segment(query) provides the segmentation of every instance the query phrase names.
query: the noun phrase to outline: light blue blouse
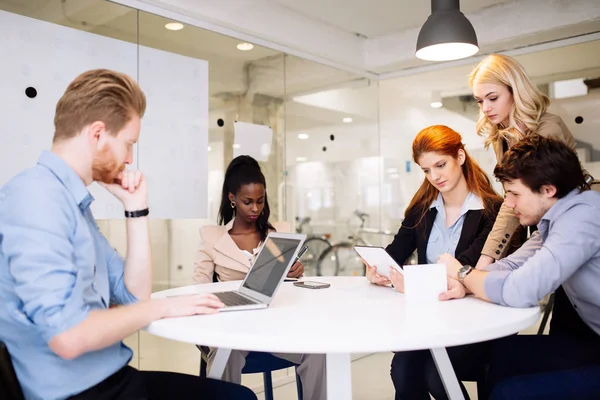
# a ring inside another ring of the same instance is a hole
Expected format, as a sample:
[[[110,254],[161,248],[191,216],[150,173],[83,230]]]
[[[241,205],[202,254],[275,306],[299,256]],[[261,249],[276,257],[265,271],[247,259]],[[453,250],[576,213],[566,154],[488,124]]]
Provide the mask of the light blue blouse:
[[[446,227],[446,214],[443,200],[441,192],[435,201],[431,204],[430,209],[437,208],[437,213],[429,238],[426,251],[426,258],[428,264],[437,263],[439,256],[445,253],[449,253],[454,257],[457,244],[460,238],[466,213],[470,210],[479,210],[484,209],[483,203],[481,199],[470,191],[463,203],[458,219],[449,227]]]

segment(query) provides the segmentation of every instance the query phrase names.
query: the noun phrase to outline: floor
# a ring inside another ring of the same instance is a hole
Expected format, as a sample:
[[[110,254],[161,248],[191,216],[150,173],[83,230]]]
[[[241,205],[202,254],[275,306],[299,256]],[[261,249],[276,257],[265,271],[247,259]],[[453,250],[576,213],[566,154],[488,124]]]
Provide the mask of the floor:
[[[198,349],[192,345],[172,341],[154,336],[142,331],[126,339],[126,343],[136,352],[130,365],[143,370],[156,370],[171,371],[192,374],[198,374],[200,357]],[[394,395],[393,385],[390,379],[389,371],[392,353],[379,353],[375,354],[353,354],[352,372],[353,400],[394,400]],[[292,369],[277,371],[273,374],[274,396],[276,400],[297,400],[295,381]],[[263,387],[261,374],[243,375],[242,384],[252,389],[257,395],[260,400],[264,399]],[[467,382],[466,386],[472,400],[477,399],[475,382]],[[525,330],[522,334],[536,334],[539,324]]]

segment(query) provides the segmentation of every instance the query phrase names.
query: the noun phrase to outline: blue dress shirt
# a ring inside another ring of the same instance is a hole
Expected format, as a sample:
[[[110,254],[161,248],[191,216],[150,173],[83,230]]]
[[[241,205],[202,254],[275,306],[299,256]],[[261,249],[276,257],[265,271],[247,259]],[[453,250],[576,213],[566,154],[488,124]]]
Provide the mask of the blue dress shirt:
[[[116,343],[104,349],[84,354],[72,360],[62,359],[49,348],[48,343],[53,337],[74,327],[86,319],[91,311],[107,309],[110,303],[126,304],[138,301],[124,285],[124,260],[111,246],[99,230],[90,209],[93,199],[82,180],[69,165],[54,153],[44,152],[35,166],[19,174],[0,189],[0,298],[3,304],[0,308],[0,340],[5,342],[11,355],[16,372],[27,399],[62,399],[81,392],[98,383],[128,364],[134,353],[122,343]]]
[[[572,305],[583,321],[600,336],[600,193],[591,190],[580,192],[576,189],[557,201],[545,214],[537,225],[538,229],[522,247],[507,257],[487,266],[485,270],[492,271],[486,276],[484,285],[485,293],[491,302],[514,307],[529,307],[537,305],[538,301],[562,285]]]

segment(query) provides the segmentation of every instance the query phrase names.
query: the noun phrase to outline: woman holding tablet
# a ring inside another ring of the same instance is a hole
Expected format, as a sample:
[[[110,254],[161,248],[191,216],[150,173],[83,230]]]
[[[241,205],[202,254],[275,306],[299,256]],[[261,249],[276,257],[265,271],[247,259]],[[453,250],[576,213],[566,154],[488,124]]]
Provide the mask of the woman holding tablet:
[[[453,254],[463,265],[475,265],[502,203],[502,198],[493,190],[489,178],[465,150],[460,134],[446,126],[437,125],[421,130],[412,144],[413,159],[425,173],[425,179],[407,208],[404,220],[392,243],[385,249],[399,265],[403,265],[410,255],[417,249],[419,265],[437,263],[438,257],[445,253]],[[396,390],[396,399],[429,400],[430,391],[437,400],[447,398],[429,350],[396,353],[392,362],[391,374]],[[390,278],[377,274],[375,266],[367,266],[367,280],[378,285],[389,285],[393,283],[396,290],[403,293],[404,288],[402,275],[390,268]],[[471,345],[448,348],[453,360],[457,360],[457,353],[469,358],[475,349]],[[471,375],[466,373],[459,376]]]
[[[226,171],[223,184],[218,226],[203,226],[200,230],[200,243],[194,265],[194,280],[198,283],[210,283],[215,279],[220,281],[243,280],[250,269],[254,258],[271,230],[289,231],[289,225],[269,222],[270,210],[266,190],[266,181],[257,161],[249,156],[240,156],[233,159]],[[326,396],[325,373],[325,355],[297,354],[274,354],[276,356],[298,364],[297,371],[302,383],[304,400],[324,400]],[[241,372],[245,364],[246,351],[232,350],[222,379],[231,382],[241,382]],[[288,277],[298,278],[303,275],[304,267],[298,262],[291,267]],[[207,362],[211,365],[217,349],[210,348]]]

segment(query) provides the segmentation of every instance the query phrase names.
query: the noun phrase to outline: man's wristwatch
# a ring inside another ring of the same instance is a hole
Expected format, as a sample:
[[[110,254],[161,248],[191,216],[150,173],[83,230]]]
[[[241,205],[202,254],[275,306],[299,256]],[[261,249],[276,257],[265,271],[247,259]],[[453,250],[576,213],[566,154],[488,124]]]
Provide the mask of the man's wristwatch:
[[[472,266],[468,265],[464,265],[458,270],[457,275],[457,279],[462,283],[467,275],[471,272],[472,272],[474,268]]]
[[[125,210],[125,212],[124,213],[126,218],[137,218],[144,217],[149,215],[149,210],[150,209],[146,208],[141,210],[129,211]]]

